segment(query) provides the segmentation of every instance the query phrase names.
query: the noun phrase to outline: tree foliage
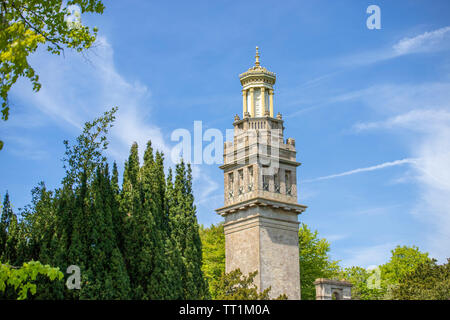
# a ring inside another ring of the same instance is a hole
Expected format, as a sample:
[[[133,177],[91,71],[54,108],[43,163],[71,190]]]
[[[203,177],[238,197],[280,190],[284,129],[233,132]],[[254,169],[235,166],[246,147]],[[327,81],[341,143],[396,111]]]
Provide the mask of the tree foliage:
[[[218,281],[213,284],[216,294],[215,299],[220,300],[270,300],[270,296],[271,286],[262,291],[260,291],[253,281],[258,273],[257,271],[252,272],[247,275],[243,275],[239,268],[227,273],[223,272]],[[287,296],[283,294],[274,299],[277,300],[286,300]]]
[[[51,281],[63,279],[63,273],[57,268],[50,267],[49,265],[43,265],[38,261],[31,261],[27,263],[24,263],[21,268],[12,267],[12,266],[0,263],[0,292],[4,292],[9,285],[14,290],[18,300],[23,300],[27,298],[29,293],[33,295],[36,294],[37,287],[35,282],[40,274],[46,277]]]
[[[97,118],[90,122],[85,122],[82,134],[77,137],[75,145],[71,146],[67,140],[63,141],[66,148],[64,160],[64,168],[66,169],[65,184],[70,185],[81,182],[82,176],[84,174],[89,182],[96,168],[106,163],[107,159],[102,153],[108,146],[107,135],[115,120],[115,114],[119,108],[115,107],[108,111],[104,112],[103,116]]]
[[[352,291],[352,299],[371,300],[378,300],[382,299],[387,300],[396,299],[400,297],[406,297],[406,294],[400,295],[397,287],[405,288],[404,284],[413,272],[414,274],[419,268],[423,268],[432,264],[432,259],[428,258],[428,253],[423,253],[415,246],[410,247],[406,246],[398,246],[391,251],[391,256],[388,262],[375,268],[369,270],[355,266],[344,269],[339,275],[353,284]]]
[[[223,273],[220,279],[215,285],[216,298],[219,300],[269,300],[269,296],[270,288],[265,289],[264,291],[260,292],[258,288],[254,283],[254,279],[257,275],[257,271],[251,273],[246,276],[242,274],[239,268],[228,273]]]
[[[203,258],[202,256],[203,264],[202,269],[209,285],[209,289],[212,299],[216,299],[219,293],[215,290],[218,286],[221,276],[225,271],[225,239],[223,223],[216,225],[212,225],[208,228],[204,228],[203,224],[200,228],[200,233],[203,249]]]
[[[107,134],[113,123],[116,107],[86,125],[73,146],[67,142],[64,163],[66,170],[61,186],[49,191],[43,182],[32,190],[32,201],[18,215],[14,213],[8,192],[4,198],[0,220],[0,259],[3,263],[0,275],[0,298],[41,299],[210,299],[269,299],[270,287],[260,292],[254,283],[255,273],[244,275],[238,269],[225,275],[225,240],[223,223],[206,228],[198,224],[192,186],[192,168],[182,161],[165,175],[163,153],[153,150],[151,143],[147,143],[142,165],[139,158],[138,145],[134,143],[124,167],[122,183],[120,187],[118,166],[113,164],[111,173],[104,152],[108,145]],[[318,278],[346,279],[353,283],[353,299],[449,299],[449,264],[439,265],[416,247],[399,246],[393,250],[390,260],[379,267],[380,287],[368,286],[375,273],[357,266],[340,270],[337,260],[332,260],[329,254],[331,244],[303,223],[299,230],[300,275],[302,299],[315,299],[314,281]],[[59,270],[66,270],[69,265],[78,265],[81,271],[81,290],[67,290]],[[283,294],[280,299],[288,298]]]
[[[328,241],[323,238],[319,238],[317,230],[313,232],[304,222],[299,229],[299,245],[300,267],[301,299],[306,300],[315,300],[316,296],[314,282],[317,278],[333,278],[338,275],[339,269],[338,261],[333,261],[329,255],[330,245]]]
[[[403,279],[399,283],[392,291],[392,298],[402,300],[446,300],[450,299],[450,259],[447,259],[447,263],[438,266],[436,259],[432,259],[431,261],[425,261],[421,263],[412,271],[405,275]]]
[[[417,246],[408,247],[410,246],[398,246],[392,250],[390,260],[386,263],[380,266],[381,274],[381,287],[385,292],[384,299],[392,299],[392,290],[396,288],[406,277],[409,274],[415,271],[418,267],[420,265],[424,263],[429,263],[433,260],[428,255],[428,253],[422,253]]]
[[[0,256],[5,264],[17,265],[33,260],[65,270],[72,265],[79,266],[81,274],[81,289],[68,290],[62,281],[51,283],[40,277],[36,278],[37,291],[33,290],[33,299],[206,299],[210,297],[207,283],[202,270],[202,247],[193,196],[191,167],[183,162],[177,165],[174,178],[170,169],[167,179],[164,172],[164,155],[160,152],[154,152],[151,143],[147,143],[142,166],[139,160],[138,145],[134,142],[124,168],[122,188],[119,187],[119,171],[114,162],[111,175],[107,160],[103,153],[108,144],[107,133],[113,122],[117,107],[98,118],[86,123],[74,146],[65,141],[66,149],[64,161],[66,173],[61,186],[52,192],[42,182],[32,192],[32,203],[24,209],[19,221],[12,211],[8,194],[5,198],[0,225]],[[3,297],[10,297],[13,293],[9,288]]]
[[[192,170],[190,164],[185,164],[183,160],[176,167],[176,174],[171,192],[172,200],[169,212],[169,226],[175,245],[181,256],[183,263],[181,266],[181,277],[182,285],[184,290],[183,295],[184,299],[209,299],[210,297],[207,283],[204,277],[202,269],[202,245],[199,233],[199,227],[196,216],[196,210],[192,187]]]
[[[377,277],[376,270],[372,269],[370,270],[357,266],[353,266],[343,269],[339,274],[339,278],[344,279],[352,283],[351,294],[353,300],[378,300],[383,298],[385,294],[385,289],[384,291],[381,287],[377,287],[377,282],[370,279]],[[382,280],[380,279],[373,279],[376,280]],[[370,282],[373,285],[369,285]]]
[[[406,246],[398,246],[391,251],[391,255],[390,260],[386,263],[380,266],[383,275],[383,279],[388,282],[394,284],[398,283],[405,278],[406,275],[414,271],[417,267],[423,263],[428,263],[432,260],[428,257],[428,253],[422,253],[418,247],[414,246],[410,247]]]
[[[29,55],[37,50],[40,44],[46,45],[48,51],[58,55],[64,52],[65,47],[81,52],[91,47],[97,37],[97,29],[88,27],[81,24],[81,13],[103,13],[104,6],[100,0],[70,0],[65,3],[61,0],[0,0],[0,93],[2,120],[8,120],[10,106],[8,100],[8,93],[19,77],[26,77],[31,81],[34,91],[39,91],[41,87],[38,76],[29,62]],[[72,13],[74,8],[78,9],[77,14]],[[4,145],[1,141],[0,148]]]

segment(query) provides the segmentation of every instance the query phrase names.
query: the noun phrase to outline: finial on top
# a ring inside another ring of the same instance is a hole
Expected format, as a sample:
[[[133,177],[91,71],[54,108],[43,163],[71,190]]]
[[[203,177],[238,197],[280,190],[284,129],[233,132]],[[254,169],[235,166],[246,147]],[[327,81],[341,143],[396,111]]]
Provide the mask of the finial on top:
[[[255,66],[260,66],[259,57],[259,48],[260,47],[256,46],[256,52],[255,59],[256,57]]]

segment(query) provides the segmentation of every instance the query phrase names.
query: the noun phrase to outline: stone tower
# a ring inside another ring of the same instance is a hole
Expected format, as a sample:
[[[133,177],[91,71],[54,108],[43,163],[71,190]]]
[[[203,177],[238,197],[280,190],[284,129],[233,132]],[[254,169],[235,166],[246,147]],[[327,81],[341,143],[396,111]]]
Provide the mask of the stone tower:
[[[296,170],[300,163],[296,161],[295,139],[289,138],[285,141],[283,135],[284,127],[281,115],[274,116],[274,86],[276,79],[276,74],[260,66],[258,47],[256,47],[256,65],[240,75],[243,98],[243,110],[242,119],[236,114],[234,121],[234,135],[233,142],[224,142],[224,164],[220,167],[224,172],[224,206],[215,211],[225,218],[226,273],[238,268],[245,274],[258,270],[255,283],[261,291],[271,286],[271,297],[276,297],[284,293],[291,299],[300,299],[300,281],[297,215],[303,212],[307,207],[297,203],[297,187]]]

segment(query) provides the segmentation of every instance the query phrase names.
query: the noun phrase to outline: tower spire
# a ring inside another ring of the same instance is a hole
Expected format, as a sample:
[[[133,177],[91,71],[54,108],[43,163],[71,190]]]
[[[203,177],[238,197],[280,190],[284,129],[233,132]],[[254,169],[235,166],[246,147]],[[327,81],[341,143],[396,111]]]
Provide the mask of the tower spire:
[[[259,48],[260,47],[256,46],[256,52],[255,59],[256,57],[255,66],[260,66],[259,57],[260,57],[259,54]]]

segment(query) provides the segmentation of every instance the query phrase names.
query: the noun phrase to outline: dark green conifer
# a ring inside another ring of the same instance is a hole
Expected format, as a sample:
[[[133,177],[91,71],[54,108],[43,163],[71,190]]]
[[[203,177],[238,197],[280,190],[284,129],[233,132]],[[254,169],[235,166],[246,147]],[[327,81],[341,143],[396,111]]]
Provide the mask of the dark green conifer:
[[[153,228],[154,224],[152,216],[144,213],[141,199],[142,191],[139,172],[140,170],[137,143],[133,143],[128,160],[125,165],[125,169],[121,197],[120,209],[125,213],[125,232],[124,255],[130,279],[133,299],[149,299],[148,289],[152,263],[152,249],[149,244],[151,243],[150,232]]]
[[[11,223],[11,218],[12,220],[13,213],[9,199],[9,194],[10,193],[6,192],[3,203],[0,221],[0,260],[2,259],[5,251],[7,239],[8,239],[8,230]]]
[[[7,263],[11,265],[16,265],[19,259],[17,252],[17,247],[19,243],[19,236],[20,232],[19,227],[19,223],[17,217],[13,212],[10,201],[8,191],[4,198],[2,211],[1,222],[3,249],[1,253],[0,259],[3,263]]]
[[[173,191],[174,200],[169,211],[171,230],[174,239],[182,258],[183,263],[182,267],[181,276],[184,292],[183,299],[209,299],[209,294],[208,287],[201,270],[202,264],[202,250],[198,224],[196,216],[196,210],[192,188],[192,171],[189,163],[186,170],[186,164],[182,161],[176,167],[176,173]]]
[[[145,240],[142,244],[147,256],[145,260],[150,262],[147,266],[147,270],[145,271],[148,275],[147,281],[144,285],[146,294],[149,299],[165,299],[168,294],[164,273],[165,265],[165,260],[163,236],[162,223],[162,207],[161,190],[164,194],[164,185],[158,185],[159,177],[150,140],[144,154],[144,162],[140,172],[141,181],[142,217],[143,228],[147,233],[145,236]]]

